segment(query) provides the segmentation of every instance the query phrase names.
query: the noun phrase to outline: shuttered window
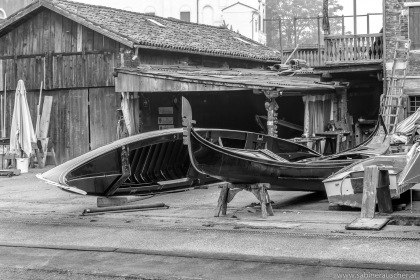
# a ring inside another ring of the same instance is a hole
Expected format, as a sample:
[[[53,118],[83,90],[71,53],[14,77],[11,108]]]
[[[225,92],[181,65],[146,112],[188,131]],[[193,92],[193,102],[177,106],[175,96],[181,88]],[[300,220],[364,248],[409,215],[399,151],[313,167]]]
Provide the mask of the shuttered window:
[[[190,22],[190,12],[186,11],[188,12],[180,12],[180,19],[183,21]]]
[[[420,49],[420,6],[416,6],[414,7],[410,7],[409,10],[409,36],[411,40],[412,44],[411,45],[411,49]]]

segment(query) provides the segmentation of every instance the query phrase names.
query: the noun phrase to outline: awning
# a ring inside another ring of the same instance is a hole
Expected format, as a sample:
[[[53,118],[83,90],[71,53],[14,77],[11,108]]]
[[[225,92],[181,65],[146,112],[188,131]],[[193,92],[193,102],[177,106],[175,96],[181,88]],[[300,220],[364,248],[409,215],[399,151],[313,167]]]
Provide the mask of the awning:
[[[334,82],[326,83],[321,83],[319,76],[302,76],[298,75],[292,76],[281,76],[277,71],[261,69],[223,68],[198,67],[194,66],[175,65],[142,65],[141,67],[135,68],[115,68],[116,82],[116,92],[168,92],[201,91],[240,90],[248,89],[256,91],[271,91],[278,92],[282,95],[296,95],[319,94],[334,93],[338,87],[344,87]]]

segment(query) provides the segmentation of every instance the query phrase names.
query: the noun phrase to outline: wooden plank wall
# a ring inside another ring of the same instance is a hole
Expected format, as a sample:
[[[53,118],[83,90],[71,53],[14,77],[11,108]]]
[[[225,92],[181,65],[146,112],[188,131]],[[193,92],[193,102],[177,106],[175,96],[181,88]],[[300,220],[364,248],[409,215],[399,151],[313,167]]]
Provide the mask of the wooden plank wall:
[[[89,151],[89,138],[88,115],[88,89],[79,89],[77,90],[62,90],[48,93],[53,95],[53,102],[51,114],[51,121],[49,133],[49,136],[54,146],[58,162],[63,162],[80,155]]]
[[[44,81],[45,89],[87,87],[112,86],[114,81],[113,76],[113,70],[120,47],[119,43],[58,14],[48,10],[44,10],[33,17],[24,22],[8,33],[0,37],[0,60],[2,60],[3,71],[8,73],[7,81],[9,90],[14,90],[19,79],[23,79],[28,90],[39,88],[41,81]]]
[[[119,105],[118,94],[114,92],[113,86],[108,88],[82,89],[64,89],[52,91],[44,91],[44,96],[53,96],[53,101],[50,122],[50,126],[48,134],[55,150],[58,162],[61,163],[87,152],[90,147],[93,149],[111,142],[116,139],[116,126],[117,122],[116,109]],[[27,91],[27,98],[34,129],[36,124],[36,111],[39,95],[39,91]],[[7,111],[12,113],[6,115],[6,136],[10,138],[10,125],[12,117],[15,97],[15,91],[7,91]]]
[[[120,107],[120,94],[115,93],[114,88],[91,88],[89,91],[90,117],[90,145],[92,150],[116,140],[117,124],[117,107]]]

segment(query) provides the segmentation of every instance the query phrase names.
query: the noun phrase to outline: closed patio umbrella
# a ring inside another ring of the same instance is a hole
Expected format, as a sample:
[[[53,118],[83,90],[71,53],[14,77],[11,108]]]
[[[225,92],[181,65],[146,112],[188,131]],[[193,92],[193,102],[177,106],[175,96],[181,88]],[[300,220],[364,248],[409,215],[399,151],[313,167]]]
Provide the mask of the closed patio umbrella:
[[[36,138],[31,117],[26,95],[26,89],[23,81],[19,80],[16,90],[15,97],[14,109],[12,119],[10,137],[10,152],[21,156],[25,153],[28,158],[32,151],[32,142],[36,142]]]

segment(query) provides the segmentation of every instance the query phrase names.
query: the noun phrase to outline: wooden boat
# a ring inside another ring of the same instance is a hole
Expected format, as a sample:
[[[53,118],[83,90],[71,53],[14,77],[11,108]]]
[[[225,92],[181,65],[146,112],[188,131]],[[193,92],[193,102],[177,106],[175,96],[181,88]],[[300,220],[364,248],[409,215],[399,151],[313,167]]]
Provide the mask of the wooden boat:
[[[374,134],[362,144],[352,149],[336,155],[324,157],[305,147],[286,140],[260,134],[258,145],[246,145],[239,149],[216,145],[214,141],[209,141],[196,132],[193,126],[191,107],[186,99],[183,99],[183,118],[186,129],[184,143],[188,145],[188,149],[192,166],[200,173],[225,181],[236,184],[270,183],[272,190],[319,191],[326,191],[322,181],[334,173],[358,160],[368,158],[374,155],[386,153],[389,147],[389,139],[382,122],[378,122]]]
[[[391,154],[372,157],[355,163],[344,168],[323,181],[327,194],[330,205],[334,205],[347,206],[361,208],[362,204],[364,176],[364,171],[367,166],[379,166],[389,171],[390,191],[391,198],[399,198],[401,194],[420,182],[420,152],[418,147],[419,143],[415,143],[408,153]]]

